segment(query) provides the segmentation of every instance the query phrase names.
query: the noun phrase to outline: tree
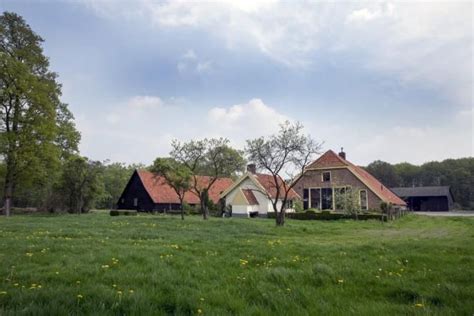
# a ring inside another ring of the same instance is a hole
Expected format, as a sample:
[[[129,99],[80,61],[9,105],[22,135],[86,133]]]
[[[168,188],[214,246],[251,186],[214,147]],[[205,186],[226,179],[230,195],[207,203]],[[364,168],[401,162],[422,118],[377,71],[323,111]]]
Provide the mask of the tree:
[[[132,164],[128,165],[123,163],[109,163],[109,161],[105,161],[103,164],[103,169],[102,178],[104,189],[104,194],[100,197],[96,203],[96,207],[100,209],[107,209],[114,208],[122,193],[131,176],[136,169],[140,169],[144,168],[144,165],[138,164]]]
[[[273,178],[273,184],[275,191],[275,195],[264,192],[272,204],[276,217],[276,226],[283,226],[285,221],[285,212],[289,194],[296,182],[299,175],[302,175],[305,169],[314,159],[315,155],[320,153],[321,145],[309,136],[303,135],[303,125],[299,122],[292,124],[288,121],[280,125],[280,129],[278,133],[267,138],[262,137],[252,140],[247,140],[246,152],[249,160],[255,163],[257,168],[262,169],[270,173]],[[285,173],[287,181],[283,181],[281,175]],[[281,199],[281,205],[277,204]]]
[[[101,162],[97,161],[92,161],[84,157],[73,156],[66,162],[58,189],[63,206],[68,212],[80,214],[89,210],[94,206],[94,203],[99,196],[103,194],[103,182],[102,178],[103,167]]]
[[[389,163],[382,161],[378,160],[373,162],[366,167],[366,170],[380,181],[387,187],[395,187],[398,185],[399,181],[398,177],[393,166]]]
[[[75,128],[72,115],[67,108],[67,104],[60,103],[61,87],[56,81],[56,74],[48,70],[49,64],[48,60],[43,54],[41,46],[43,39],[32,31],[23,18],[14,13],[5,12],[0,18],[0,154],[5,162],[4,197],[5,215],[10,215],[15,190],[21,181],[30,181],[51,179],[60,166],[60,159],[68,154],[76,153],[80,136]]]
[[[336,209],[344,211],[346,214],[354,216],[355,219],[358,220],[358,215],[361,211],[360,198],[359,194],[359,190],[353,190],[350,186],[345,188],[339,188],[334,191],[335,195]]]
[[[152,168],[151,166],[151,171],[157,175],[163,177],[164,181],[175,191],[178,196],[180,202],[181,218],[184,221],[184,199],[185,193],[189,191],[192,187],[192,182],[191,182],[193,174],[189,168],[184,164],[177,161],[172,158],[157,158],[154,162]]]
[[[192,181],[193,191],[199,196],[201,211],[204,219],[208,219],[208,210],[209,190],[218,179],[224,177],[232,177],[244,168],[245,162],[241,152],[230,147],[228,139],[222,138],[216,139],[212,139],[194,140],[184,143],[174,140],[172,143],[172,150],[169,154],[173,159],[187,167],[192,172]],[[209,176],[209,181],[200,181],[199,175]]]

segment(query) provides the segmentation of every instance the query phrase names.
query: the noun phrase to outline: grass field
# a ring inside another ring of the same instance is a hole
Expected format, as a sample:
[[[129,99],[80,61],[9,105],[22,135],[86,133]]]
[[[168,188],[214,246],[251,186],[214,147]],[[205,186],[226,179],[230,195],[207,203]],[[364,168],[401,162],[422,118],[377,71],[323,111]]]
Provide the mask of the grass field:
[[[104,314],[188,314],[221,315],[228,314],[279,315],[410,314],[471,315],[474,311],[474,218],[434,218],[411,215],[393,223],[341,221],[288,221],[285,228],[276,228],[273,220],[222,219],[214,218],[204,222],[198,215],[182,221],[177,217],[145,215],[133,217],[111,217],[102,212],[88,215],[38,216],[17,216],[0,219],[0,314],[42,314],[47,315]]]

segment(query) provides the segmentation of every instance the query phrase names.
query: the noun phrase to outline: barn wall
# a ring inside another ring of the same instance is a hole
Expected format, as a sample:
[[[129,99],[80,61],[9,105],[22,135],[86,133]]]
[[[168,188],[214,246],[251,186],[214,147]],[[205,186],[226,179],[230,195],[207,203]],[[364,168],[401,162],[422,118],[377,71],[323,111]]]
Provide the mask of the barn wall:
[[[140,178],[137,172],[134,172],[131,178],[117,204],[117,209],[131,209],[141,211],[151,211],[155,210],[155,205],[146,190],[142,183]],[[134,207],[134,200],[136,197],[138,200],[138,205]]]

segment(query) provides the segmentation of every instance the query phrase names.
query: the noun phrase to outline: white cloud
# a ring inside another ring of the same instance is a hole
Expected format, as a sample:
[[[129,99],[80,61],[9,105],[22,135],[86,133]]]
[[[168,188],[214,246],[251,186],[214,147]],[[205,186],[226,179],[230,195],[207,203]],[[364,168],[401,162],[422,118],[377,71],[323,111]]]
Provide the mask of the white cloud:
[[[208,73],[212,70],[212,62],[209,60],[204,60],[199,57],[192,49],[190,49],[183,54],[177,64],[177,68],[178,72],[182,74],[193,73],[201,74]]]
[[[424,86],[445,93],[456,105],[472,106],[472,45],[473,39],[471,2],[369,2],[362,5],[356,2],[350,3],[325,2],[243,1],[192,2],[183,0],[159,2],[151,0],[141,0],[137,2],[122,2],[118,5],[111,1],[94,1],[82,0],[98,14],[108,17],[131,19],[160,28],[177,28],[204,31],[222,40],[225,47],[231,50],[254,49],[274,60],[290,67],[311,67],[318,63],[318,54],[332,55],[341,53],[345,56],[357,56],[356,66],[398,77],[404,83]],[[210,63],[201,60],[192,67],[185,61],[178,62],[177,67],[181,72],[186,71],[208,70]],[[191,58],[195,51],[190,51]]]
[[[159,97],[153,96],[137,96],[130,98],[127,103],[130,107],[139,109],[143,109],[156,108],[160,107],[163,105],[163,101]]]

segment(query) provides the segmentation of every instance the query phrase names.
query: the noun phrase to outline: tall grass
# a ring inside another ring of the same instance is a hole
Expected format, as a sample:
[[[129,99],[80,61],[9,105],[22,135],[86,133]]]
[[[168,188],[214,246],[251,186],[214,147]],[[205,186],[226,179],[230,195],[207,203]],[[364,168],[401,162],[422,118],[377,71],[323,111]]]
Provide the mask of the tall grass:
[[[112,217],[102,214],[54,216],[20,216],[0,219],[0,314],[68,315],[85,314],[115,315],[120,314],[204,314],[208,315],[239,314],[269,315],[274,314],[308,315],[321,314],[408,314],[471,315],[474,311],[474,218],[439,218],[408,216],[393,223],[341,221],[334,222],[289,220],[285,228],[276,228],[273,220],[253,219],[212,219],[204,222],[200,217],[188,217],[182,222],[178,217],[145,215],[134,217]]]

